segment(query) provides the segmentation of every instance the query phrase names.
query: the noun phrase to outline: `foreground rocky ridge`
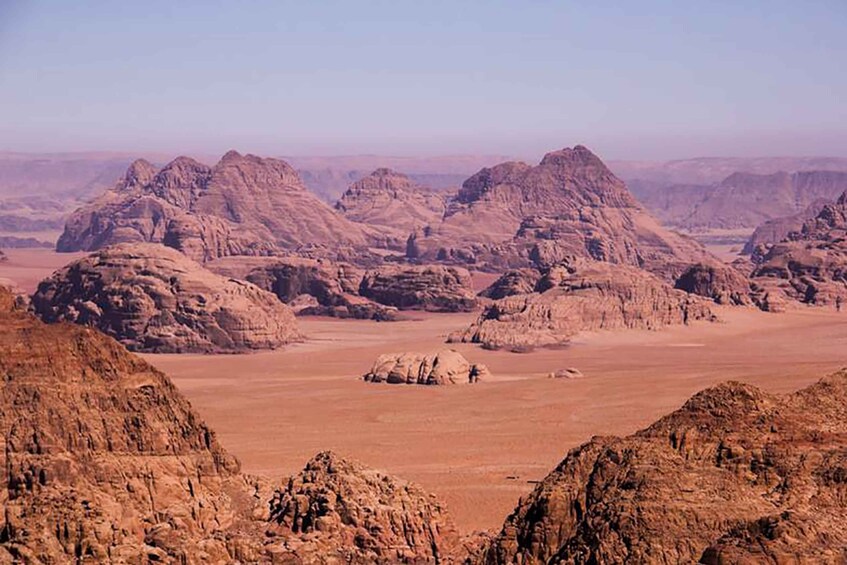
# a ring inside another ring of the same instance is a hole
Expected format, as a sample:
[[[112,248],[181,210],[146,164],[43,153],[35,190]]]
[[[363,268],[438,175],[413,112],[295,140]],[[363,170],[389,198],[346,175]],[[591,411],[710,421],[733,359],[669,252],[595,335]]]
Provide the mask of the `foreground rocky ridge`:
[[[222,449],[215,437],[165,375],[93,329],[67,324],[44,324],[16,307],[14,296],[0,288],[0,373],[5,381],[0,391],[0,463],[3,487],[0,491],[0,563],[118,562],[409,563],[446,562],[460,544],[453,522],[436,499],[416,486],[326,452],[316,456],[301,473],[275,488],[265,479],[241,475],[238,461]]]
[[[655,329],[668,325],[715,319],[706,300],[674,288],[655,276],[641,269],[601,262],[573,259],[540,273],[529,269],[507,273],[484,292],[487,296],[499,299],[487,306],[478,319],[466,330],[450,336],[449,340],[477,343],[491,349],[529,350],[535,347],[562,346],[581,331],[627,328],[636,329]]]
[[[479,561],[490,564],[507,563],[699,562],[713,564],[744,563],[843,563],[847,558],[847,525],[843,520],[847,488],[847,372],[842,371],[792,395],[777,397],[740,383],[729,382],[696,394],[679,410],[627,438],[598,437],[576,449],[520,503]]]
[[[271,294],[250,283],[215,275],[177,251],[158,244],[125,244],[107,248],[71,263],[40,284],[32,299],[33,310],[46,322],[67,321],[94,327],[117,339],[128,348],[135,351],[184,353],[191,352],[217,353],[277,348],[300,338],[292,311]]]

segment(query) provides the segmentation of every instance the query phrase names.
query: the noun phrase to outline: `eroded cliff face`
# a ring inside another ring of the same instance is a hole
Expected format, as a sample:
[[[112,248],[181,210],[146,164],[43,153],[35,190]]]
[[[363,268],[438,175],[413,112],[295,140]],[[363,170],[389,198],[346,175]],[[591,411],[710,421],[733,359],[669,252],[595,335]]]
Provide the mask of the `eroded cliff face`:
[[[730,382],[698,393],[679,410],[627,438],[599,437],[570,452],[565,460],[520,503],[479,561],[486,563],[704,562],[713,564],[774,562],[842,563],[847,557],[847,530],[843,518],[847,489],[847,373],[842,371],[794,394],[777,398],[745,384]]]
[[[70,324],[45,324],[18,308],[14,296],[0,288],[0,483],[0,563],[207,562],[294,563],[443,563],[461,547],[455,528],[441,503],[416,486],[331,453],[321,453],[308,463],[303,472],[280,484],[240,474],[238,461],[222,448],[216,438],[166,376],[110,338],[93,329]]]
[[[248,282],[225,278],[210,272],[178,251],[156,244],[123,244],[101,250],[68,265],[40,284],[32,299],[33,310],[46,322],[67,321],[94,327],[115,338],[131,350],[153,352],[234,352],[276,348],[301,338],[292,311],[272,294]]]
[[[645,268],[668,279],[676,278],[689,264],[713,260],[701,246],[690,239],[662,228],[637,202],[618,178],[614,176],[598,157],[581,145],[547,154],[537,167],[517,162],[504,163],[481,171],[467,180],[454,201],[449,204],[443,221],[410,239],[406,256],[424,262],[434,260],[475,265],[491,269],[514,268],[530,266],[550,267],[568,256],[576,256]]]
[[[185,157],[179,157],[157,172],[150,163],[142,160],[133,163],[122,180],[110,191],[72,214],[57,245],[59,251],[91,251],[119,243],[154,242],[172,247],[199,261],[232,255],[272,255],[284,250],[308,249],[312,253],[353,253],[370,245],[385,245],[388,240],[375,229],[347,220],[313,195],[303,186],[296,172],[284,161],[240,154],[231,150],[212,168]]]
[[[405,237],[416,229],[423,229],[430,225],[440,222],[446,209],[446,199],[444,195],[416,184],[405,175],[386,168],[380,168],[358,181],[353,183],[335,205],[336,209],[348,219],[373,226],[380,226],[398,231],[401,243],[405,242]]]
[[[530,270],[508,272],[485,292],[488,296],[500,298],[486,307],[478,319],[466,330],[450,336],[450,340],[478,343],[489,349],[531,350],[536,347],[562,346],[581,331],[628,328],[637,329],[657,329],[668,325],[715,319],[707,300],[675,289],[657,277],[641,269],[601,262],[573,259],[540,273]]]
[[[755,265],[750,278],[761,296],[771,295],[795,302],[840,308],[847,298],[847,245],[844,240],[847,235],[847,192],[835,203],[824,206],[815,218],[806,221],[801,229],[792,232],[782,241],[771,246],[761,246],[755,250],[752,259]]]

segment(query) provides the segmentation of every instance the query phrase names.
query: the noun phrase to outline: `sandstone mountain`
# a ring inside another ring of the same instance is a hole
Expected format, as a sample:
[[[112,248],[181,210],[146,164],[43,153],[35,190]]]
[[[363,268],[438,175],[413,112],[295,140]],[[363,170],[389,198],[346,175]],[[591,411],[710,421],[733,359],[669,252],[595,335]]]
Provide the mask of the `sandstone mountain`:
[[[365,273],[359,287],[359,295],[379,303],[405,310],[411,309],[442,312],[472,311],[477,307],[478,302],[472,287],[471,277],[467,269],[439,265],[399,266],[388,265]]]
[[[575,449],[517,506],[485,553],[482,563],[709,563],[843,563],[847,558],[847,527],[844,521],[847,456],[847,375],[844,370],[794,394],[778,397],[734,381],[695,394],[683,407],[644,430],[625,438],[597,437]]]
[[[839,309],[847,298],[847,192],[835,204],[826,205],[814,219],[806,221],[801,229],[790,233],[787,239],[768,248],[758,248],[752,258],[756,265],[751,277],[762,292],[777,293],[782,292],[787,298],[809,304],[834,306]]]
[[[377,303],[358,294],[365,271],[349,264],[295,257],[226,257],[206,264],[210,270],[228,277],[245,280],[273,293],[282,301],[291,306],[298,315],[322,315],[343,318],[393,320],[397,309]]]
[[[644,205],[667,225],[694,231],[717,229],[753,228],[768,220],[800,213],[821,199],[833,201],[847,189],[847,172],[839,171],[814,170],[791,173],[779,172],[768,174],[759,174],[744,172],[733,173],[719,183],[709,186],[677,185],[646,190],[642,189],[637,195]]]
[[[329,453],[321,453],[308,463],[303,472],[275,488],[268,480],[240,474],[238,461],[221,448],[215,436],[165,375],[94,329],[65,324],[43,324],[30,315],[14,309],[14,297],[0,289],[0,374],[5,378],[0,393],[0,457],[4,488],[0,490],[0,563],[204,562],[225,563],[444,563],[459,546],[458,535],[442,504],[418,487]]]
[[[71,216],[57,245],[59,251],[95,250],[112,244],[128,242],[147,242],[164,243],[197,260],[208,260],[227,255],[270,255],[281,249],[293,250],[306,249],[331,252],[346,248],[363,248],[373,244],[385,243],[376,231],[345,219],[305,189],[295,171],[284,161],[240,154],[231,150],[212,168],[185,157],[179,157],[157,172],[149,162],[140,160],[133,163],[122,180],[114,188]]]
[[[466,181],[456,197],[448,206],[443,222],[412,236],[407,247],[407,257],[421,261],[435,260],[469,264],[494,270],[535,265],[549,266],[569,255],[573,255],[645,268],[674,279],[691,263],[708,260],[708,253],[694,241],[664,229],[648,214],[597,156],[581,145],[547,154],[537,167],[520,162],[510,162],[484,169]]]
[[[432,355],[427,355],[415,353],[385,354],[378,357],[371,369],[362,377],[365,381],[377,383],[402,384],[437,385],[475,383],[490,377],[490,373],[485,365],[469,363],[466,358],[455,350],[444,350]]]
[[[33,308],[42,319],[49,322],[68,321],[94,327],[115,338],[131,350],[154,352],[231,352],[275,348],[299,338],[293,313],[273,295],[249,283],[213,274],[175,250],[156,244],[124,244],[103,249],[68,265],[40,284],[32,299]]]
[[[787,216],[780,217],[769,220],[758,226],[746,242],[742,250],[742,254],[749,255],[754,253],[759,246],[768,246],[785,240],[793,232],[800,231],[808,220],[814,219],[826,205],[832,204],[834,200],[822,199],[817,199],[803,211]]]
[[[446,208],[445,198],[443,194],[417,185],[406,176],[386,168],[379,168],[368,176],[352,184],[334,207],[346,217],[351,220],[373,226],[382,226],[395,229],[401,234],[403,245],[407,236],[415,230],[440,222]]]
[[[450,336],[450,341],[481,343],[485,348],[524,351],[534,348],[564,345],[580,331],[626,328],[654,329],[673,324],[684,324],[697,320],[713,320],[714,316],[704,299],[673,288],[655,276],[638,268],[595,261],[575,260],[546,270],[535,282],[531,294],[511,294],[510,289],[522,289],[532,284],[532,278],[521,283],[514,282],[521,277],[521,273],[507,273],[488,294],[505,296],[489,305],[472,325],[462,332]]]

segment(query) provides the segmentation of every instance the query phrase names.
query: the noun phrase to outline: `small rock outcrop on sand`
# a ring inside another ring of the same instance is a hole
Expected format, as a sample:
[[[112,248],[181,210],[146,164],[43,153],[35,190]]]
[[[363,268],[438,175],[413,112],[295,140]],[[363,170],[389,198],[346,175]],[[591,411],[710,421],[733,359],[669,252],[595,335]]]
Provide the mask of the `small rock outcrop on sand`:
[[[186,157],[179,157],[158,171],[144,159],[134,162],[116,187],[72,214],[57,244],[57,251],[93,251],[113,244],[145,242],[161,243],[179,250],[195,260],[204,261],[228,255],[271,255],[283,250],[309,249],[314,253],[324,252],[333,255],[344,249],[358,249],[381,243],[381,236],[373,229],[347,220],[307,190],[292,167],[282,160],[261,158],[230,151],[212,168]]]
[[[453,350],[444,350],[432,355],[413,353],[387,354],[379,356],[368,373],[363,376],[365,381],[377,383],[433,385],[475,383],[491,376],[487,367],[482,364],[470,364],[463,355]]]
[[[293,309],[297,315],[317,315],[358,319],[393,320],[397,314],[395,308],[377,303],[357,294],[365,271],[350,264],[294,257],[227,257],[206,264],[211,271],[224,275],[248,281],[274,294]]]
[[[714,316],[705,300],[676,289],[646,271],[632,267],[595,261],[573,260],[546,271],[536,284],[534,293],[508,296],[487,306],[476,322],[463,332],[449,336],[449,341],[477,342],[487,348],[520,351],[538,347],[564,345],[575,335],[582,331],[629,328],[634,329],[655,329],[674,324],[685,324],[695,320],[713,320]]]
[[[379,168],[366,177],[352,184],[334,207],[348,219],[372,226],[382,226],[398,230],[404,239],[409,233],[440,221],[446,209],[445,196],[439,193],[417,185],[406,176],[386,168]]]
[[[532,266],[547,268],[570,255],[645,268],[672,281],[690,264],[712,260],[701,245],[687,237],[669,231],[660,226],[631,195],[622,181],[613,174],[600,159],[585,147],[578,146],[548,153],[536,167],[513,161],[484,169],[466,181],[455,199],[450,202],[443,221],[415,237],[406,251],[409,259],[474,265],[480,269],[499,270]]]
[[[32,300],[34,311],[46,322],[67,321],[94,327],[115,338],[131,350],[153,352],[230,352],[275,348],[299,338],[293,312],[272,294],[250,283],[215,275],[175,250],[157,244],[125,244],[101,250],[68,265],[40,284]]]
[[[477,299],[472,287],[472,282],[469,272],[462,268],[437,265],[407,266],[387,266],[367,272],[362,279],[359,289],[359,295],[385,305],[393,306],[403,310],[410,309],[443,312],[473,311],[477,306]]]
[[[803,303],[835,307],[840,310],[847,299],[847,192],[835,204],[826,205],[815,218],[807,221],[799,231],[792,232],[786,240],[755,252],[752,258],[756,266],[751,276],[756,291],[761,295],[769,296],[772,303],[780,295],[786,299]]]
[[[712,299],[718,304],[747,305],[752,304],[750,282],[742,273],[731,266],[698,263],[690,267],[676,280],[675,287],[686,292]]]
[[[842,371],[794,394],[778,397],[738,382],[726,383],[696,394],[683,407],[640,432],[624,438],[598,437],[575,449],[518,505],[478,562],[490,564],[593,563],[842,563],[847,557],[847,528],[844,521],[847,460],[847,372]]]
[[[329,453],[317,455],[302,472],[276,488],[266,479],[241,475],[239,462],[222,448],[216,438],[166,376],[110,338],[90,328],[64,324],[45,324],[16,307],[15,297],[0,288],[0,372],[4,383],[0,390],[0,508],[0,563],[375,563],[442,563],[458,547],[458,535],[442,503],[416,486]]]
[[[289,480],[288,484],[274,492],[270,505],[270,532],[282,538],[284,547],[294,555],[334,556],[344,563],[387,562],[442,563],[458,545],[459,537],[455,526],[440,502],[417,486],[343,459],[331,452],[322,452],[309,461],[303,471]]]
[[[3,262],[8,260],[8,258],[1,248],[0,250],[0,262]]]
[[[551,372],[548,377],[553,378],[576,379],[584,378],[584,374],[578,369],[574,368],[566,368]]]

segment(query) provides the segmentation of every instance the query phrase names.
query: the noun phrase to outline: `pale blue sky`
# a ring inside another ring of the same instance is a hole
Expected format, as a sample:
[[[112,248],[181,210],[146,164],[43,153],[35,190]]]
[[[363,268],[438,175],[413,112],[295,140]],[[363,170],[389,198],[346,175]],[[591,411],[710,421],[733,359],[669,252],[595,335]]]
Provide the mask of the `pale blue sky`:
[[[554,147],[585,143],[611,158],[670,158],[705,155],[847,155],[847,0],[582,1],[483,0],[423,1],[172,1],[0,0],[0,150],[108,150],[218,153],[232,147],[265,154],[410,154],[495,153],[534,155]]]

